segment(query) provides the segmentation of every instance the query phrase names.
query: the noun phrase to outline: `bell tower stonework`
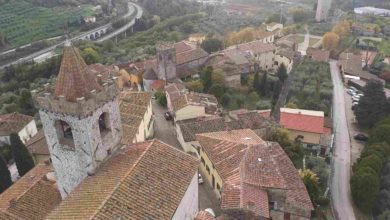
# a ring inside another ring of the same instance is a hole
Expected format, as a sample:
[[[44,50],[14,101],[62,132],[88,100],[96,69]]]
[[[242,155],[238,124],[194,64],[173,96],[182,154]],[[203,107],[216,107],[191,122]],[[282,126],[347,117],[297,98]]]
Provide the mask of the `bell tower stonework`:
[[[32,91],[34,102],[38,108],[53,165],[56,175],[58,187],[63,199],[86,177],[93,174],[102,162],[106,160],[113,151],[119,146],[122,135],[122,129],[118,101],[118,91],[117,86],[114,80],[104,81],[98,81],[95,76],[86,71],[87,66],[80,54],[78,49],[70,45],[65,45],[60,70],[55,86],[45,85],[44,89],[40,91]]]
[[[175,47],[173,43],[163,42],[161,42],[156,45],[156,49],[158,68],[158,78],[161,79],[169,81],[176,79],[177,75],[176,74],[176,51]]]

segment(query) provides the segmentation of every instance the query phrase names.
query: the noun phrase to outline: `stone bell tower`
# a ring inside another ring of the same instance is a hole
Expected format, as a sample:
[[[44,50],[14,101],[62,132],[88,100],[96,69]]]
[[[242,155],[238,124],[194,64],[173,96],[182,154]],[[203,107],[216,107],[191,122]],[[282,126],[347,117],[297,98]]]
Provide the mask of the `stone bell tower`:
[[[176,72],[176,50],[173,43],[163,42],[162,43],[158,43],[156,46],[156,50],[158,67],[158,78],[161,79],[165,80],[170,81],[176,78],[177,77]]]
[[[94,75],[86,71],[87,66],[80,54],[79,50],[68,43],[64,48],[62,61],[57,80],[54,86],[47,84],[42,91],[32,91],[34,102],[39,111],[52,162],[55,170],[58,187],[63,199],[86,177],[93,174],[102,162],[107,159],[112,152],[119,146],[122,135],[122,129],[118,101],[118,91],[117,86],[114,80],[104,81],[98,81]]]

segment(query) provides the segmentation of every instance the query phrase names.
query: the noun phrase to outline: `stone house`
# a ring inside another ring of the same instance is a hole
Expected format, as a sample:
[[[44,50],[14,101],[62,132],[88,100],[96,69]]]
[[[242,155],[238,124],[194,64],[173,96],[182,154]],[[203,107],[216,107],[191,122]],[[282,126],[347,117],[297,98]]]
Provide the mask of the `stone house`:
[[[178,140],[185,152],[189,152],[195,154],[199,156],[199,143],[196,139],[196,134],[207,133],[211,132],[231,130],[236,129],[252,129],[256,134],[262,138],[267,139],[269,138],[273,131],[277,126],[273,121],[260,116],[257,112],[252,112],[246,111],[240,114],[237,114],[230,118],[225,118],[217,116],[210,117],[199,117],[197,118],[179,121],[175,124],[176,134]]]
[[[313,206],[305,186],[293,164],[279,144],[274,142],[265,142],[251,130],[247,129],[226,131],[197,134],[196,137],[200,144],[200,150],[201,161],[200,170],[204,175],[204,179],[210,183],[214,192],[221,200],[221,206],[223,214],[237,219],[245,219],[245,216],[250,215],[257,219],[310,219]]]
[[[190,92],[185,88],[184,84],[178,83],[173,83],[166,86],[165,89],[166,93],[168,110],[171,112],[174,118],[175,122],[178,121],[200,117],[207,116],[212,116],[218,114],[218,102],[215,96],[209,94]]]
[[[288,73],[291,71],[293,64],[293,59],[294,55],[293,51],[286,51],[288,49],[278,48],[273,44],[269,43],[265,43],[261,40],[257,40],[250,42],[232,46],[218,53],[210,55],[205,64],[205,66],[211,66],[215,69],[221,69],[226,73],[225,78],[228,86],[232,87],[236,87],[240,86],[241,77],[258,70],[267,71],[274,74],[282,63],[286,66]]]
[[[273,32],[277,37],[281,37],[282,35],[283,24],[274,22],[270,22],[272,23],[266,24],[266,30],[269,32]]]
[[[30,116],[14,112],[9,114],[0,115],[0,147],[4,145],[9,145],[10,143],[10,135],[13,133],[17,133],[19,136],[22,142],[25,143],[38,132],[34,118]]]

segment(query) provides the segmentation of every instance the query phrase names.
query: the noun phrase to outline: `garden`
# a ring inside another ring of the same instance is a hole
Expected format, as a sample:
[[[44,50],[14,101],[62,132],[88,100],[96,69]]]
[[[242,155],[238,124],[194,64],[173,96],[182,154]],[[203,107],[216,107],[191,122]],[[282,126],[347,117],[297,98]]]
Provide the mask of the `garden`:
[[[0,10],[0,29],[12,47],[16,47],[36,41],[64,34],[65,27],[68,26],[71,31],[77,29],[81,22],[82,16],[88,16],[93,14],[92,5],[82,5],[79,7],[64,7],[47,8],[38,6],[23,0],[17,1],[9,1],[1,5]]]

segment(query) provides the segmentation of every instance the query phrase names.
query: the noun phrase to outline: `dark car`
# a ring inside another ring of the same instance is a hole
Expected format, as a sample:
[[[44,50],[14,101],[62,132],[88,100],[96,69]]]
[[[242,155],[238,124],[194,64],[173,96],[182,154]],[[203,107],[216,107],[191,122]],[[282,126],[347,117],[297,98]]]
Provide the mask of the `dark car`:
[[[362,134],[358,134],[354,136],[354,139],[360,141],[364,141],[364,142],[368,141],[368,137],[366,135]]]
[[[165,119],[168,120],[172,120],[173,118],[170,112],[165,112],[164,115]]]

